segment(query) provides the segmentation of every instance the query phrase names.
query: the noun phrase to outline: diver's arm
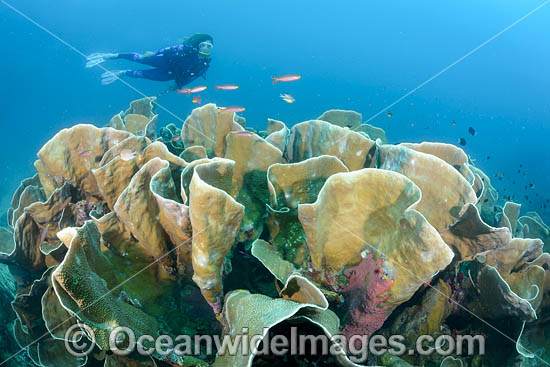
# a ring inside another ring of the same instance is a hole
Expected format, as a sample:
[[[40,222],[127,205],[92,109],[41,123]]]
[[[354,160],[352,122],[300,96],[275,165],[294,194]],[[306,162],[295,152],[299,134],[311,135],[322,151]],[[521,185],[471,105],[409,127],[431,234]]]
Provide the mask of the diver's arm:
[[[154,52],[152,56],[165,55],[167,55],[175,53],[174,48],[177,46],[174,46],[170,47],[166,47],[158,50]]]
[[[180,55],[182,56],[188,52],[193,50],[193,46],[181,44],[182,45],[179,45],[168,47],[158,50],[153,53],[154,56],[160,55],[171,56]]]

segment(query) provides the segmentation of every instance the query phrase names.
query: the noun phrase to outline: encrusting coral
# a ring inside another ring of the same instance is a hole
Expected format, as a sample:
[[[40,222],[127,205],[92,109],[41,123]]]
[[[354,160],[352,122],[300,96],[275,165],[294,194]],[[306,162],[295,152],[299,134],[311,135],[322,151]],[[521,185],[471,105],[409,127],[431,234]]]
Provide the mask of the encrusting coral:
[[[419,189],[409,178],[394,172],[369,168],[347,173],[337,173],[328,179],[314,204],[299,204],[299,218],[304,228],[312,264],[312,272],[318,272],[332,290],[342,293],[348,302],[348,321],[343,331],[346,336],[371,334],[382,326],[383,322],[396,307],[410,298],[421,285],[447,266],[453,258],[452,250],[444,243],[436,229],[430,225],[424,216],[411,208],[420,201],[421,194]],[[340,280],[343,276],[346,280],[343,285]]]
[[[486,174],[472,165],[465,152],[456,146],[434,142],[389,145],[384,130],[362,123],[362,116],[354,111],[330,110],[314,120],[287,127],[283,122],[269,119],[265,132],[244,127],[243,120],[211,103],[195,109],[181,127],[171,124],[156,131],[155,97],[133,101],[128,109],[114,116],[105,128],[82,124],[60,131],[39,150],[35,177],[24,180],[13,196],[6,229],[0,229],[0,261],[8,264],[19,288],[11,305],[17,318],[14,325],[15,338],[37,364],[45,366],[155,366],[166,362],[175,366],[210,365],[228,367],[249,366],[265,357],[258,354],[259,339],[248,353],[233,355],[189,355],[153,353],[147,360],[109,354],[109,333],[117,326],[129,327],[138,335],[228,335],[235,339],[243,327],[248,327],[251,335],[285,330],[290,323],[331,337],[399,333],[411,344],[418,335],[457,332],[456,323],[467,322],[478,334],[491,332],[467,314],[472,312],[489,321],[511,320],[510,332],[517,341],[517,355],[511,352],[505,357],[533,359],[548,353],[540,344],[549,341],[539,330],[547,324],[550,301],[550,254],[542,252],[550,239],[550,231],[536,213],[520,214],[521,205],[509,202],[497,209],[498,194]],[[93,357],[78,359],[64,352],[65,330],[78,321],[95,333]],[[364,362],[386,365],[417,365],[419,356],[385,356]],[[345,348],[326,360],[344,366],[357,366]],[[435,366],[471,361],[439,357],[431,357]]]

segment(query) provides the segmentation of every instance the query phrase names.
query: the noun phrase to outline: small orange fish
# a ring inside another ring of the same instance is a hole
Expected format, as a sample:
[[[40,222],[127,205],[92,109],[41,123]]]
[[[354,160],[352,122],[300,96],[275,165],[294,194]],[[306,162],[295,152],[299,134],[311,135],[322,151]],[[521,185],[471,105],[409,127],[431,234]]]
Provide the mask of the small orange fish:
[[[198,93],[203,91],[207,89],[207,87],[205,86],[197,86],[199,87],[195,87],[190,89],[190,93]]]
[[[218,107],[218,109],[224,112],[231,112],[235,113],[237,112],[241,112],[245,111],[245,108],[240,106],[230,106],[228,107]]]
[[[126,148],[127,149],[122,149],[120,153],[120,158],[124,161],[128,161],[135,157],[136,155],[136,153],[131,150]]]
[[[45,226],[41,229],[40,234],[40,240],[39,244],[42,244],[45,240],[47,237],[49,230],[49,226]]]
[[[70,195],[69,198],[68,196],[64,202],[63,202],[61,207],[60,207],[59,211],[63,211],[68,205],[72,199],[72,198]]]
[[[254,136],[254,134],[250,132],[246,131],[240,131],[238,132],[234,132],[233,134],[237,136],[249,137]]]
[[[179,94],[186,94],[189,96],[193,93],[198,93],[203,91],[207,89],[207,87],[205,86],[197,86],[199,87],[187,88],[181,89],[176,92]]]
[[[217,85],[215,86],[215,90],[235,90],[239,88],[239,86],[237,85],[225,84],[227,85]]]
[[[180,140],[181,138],[182,137],[178,135],[178,136],[173,137],[171,140],[172,142],[176,142]]]
[[[192,103],[197,104],[198,104],[202,103],[202,99],[200,95],[197,95],[193,97],[192,102]]]
[[[31,325],[31,324],[28,319],[28,316],[25,315],[21,313],[23,321],[24,321],[27,328],[31,335],[34,335]]]
[[[280,77],[276,77],[272,76],[273,82],[273,84],[276,84],[278,82],[287,82],[299,80],[301,77],[300,75],[290,74],[286,75],[284,75]]]
[[[78,155],[83,158],[88,157],[91,155],[92,151],[93,150],[90,149],[83,151]]]

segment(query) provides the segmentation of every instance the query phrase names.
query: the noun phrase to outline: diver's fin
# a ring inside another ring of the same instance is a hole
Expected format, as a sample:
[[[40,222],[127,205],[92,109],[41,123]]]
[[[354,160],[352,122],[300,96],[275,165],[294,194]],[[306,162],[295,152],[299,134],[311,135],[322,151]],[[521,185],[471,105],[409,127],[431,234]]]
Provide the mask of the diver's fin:
[[[110,71],[104,72],[101,76],[101,84],[104,85],[108,85],[120,79],[120,77],[127,71],[123,70],[112,70],[114,71]]]
[[[90,55],[89,55],[86,60],[87,61],[85,67],[90,68],[96,66],[102,63],[107,60],[116,58],[119,54],[107,53],[94,53]]]
[[[90,68],[100,64],[104,62],[105,60],[103,56],[105,54],[101,53],[95,53],[90,55],[89,55],[86,60],[86,65],[85,63],[86,68]]]

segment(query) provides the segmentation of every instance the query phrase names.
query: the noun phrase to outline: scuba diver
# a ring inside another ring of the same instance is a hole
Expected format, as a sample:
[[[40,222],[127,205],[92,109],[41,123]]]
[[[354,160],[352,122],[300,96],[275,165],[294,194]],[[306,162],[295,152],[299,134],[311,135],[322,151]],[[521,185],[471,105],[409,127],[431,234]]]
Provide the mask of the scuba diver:
[[[200,76],[204,76],[211,62],[211,53],[213,46],[213,39],[209,34],[196,33],[191,36],[183,40],[181,44],[174,46],[161,49],[154,52],[147,52],[143,55],[138,53],[95,53],[87,57],[86,67],[89,68],[96,66],[107,60],[125,59],[153,67],[153,69],[139,70],[114,70],[103,73],[101,83],[107,85],[112,83],[124,76],[135,78],[140,78],[158,81],[167,81],[174,80],[176,85],[168,90],[180,89]]]

